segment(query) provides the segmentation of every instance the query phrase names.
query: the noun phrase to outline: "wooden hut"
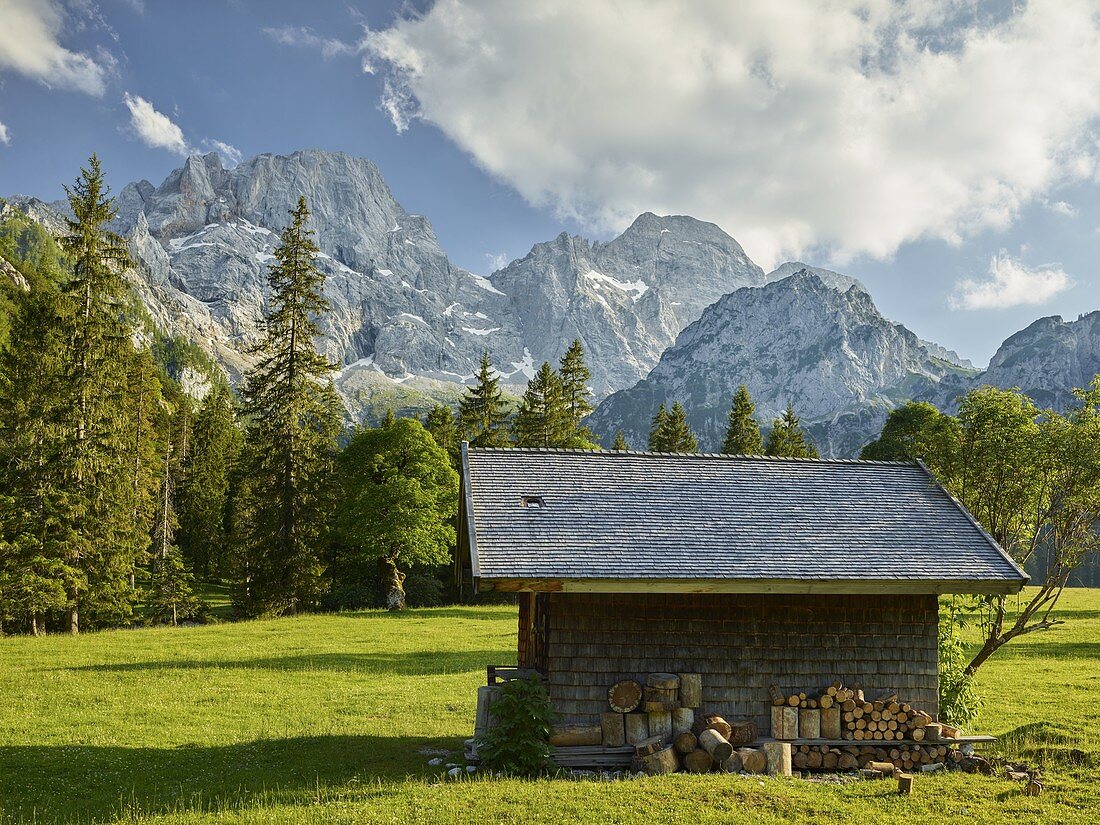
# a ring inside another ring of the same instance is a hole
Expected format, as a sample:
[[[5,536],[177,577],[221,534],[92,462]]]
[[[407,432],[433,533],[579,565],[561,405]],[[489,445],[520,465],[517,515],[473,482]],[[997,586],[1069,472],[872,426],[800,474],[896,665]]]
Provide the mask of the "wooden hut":
[[[873,691],[897,691],[922,708],[937,710],[937,596],[952,593],[1015,593],[1026,583],[1026,575],[920,462],[780,459],[742,456],[524,449],[477,449],[463,444],[460,541],[455,573],[476,590],[519,594],[518,663],[545,675],[554,709],[567,721],[590,721],[607,709],[607,689],[616,681],[658,671],[702,673],[703,706],[755,720],[768,730],[771,683],[788,690],[825,685],[838,677]]]

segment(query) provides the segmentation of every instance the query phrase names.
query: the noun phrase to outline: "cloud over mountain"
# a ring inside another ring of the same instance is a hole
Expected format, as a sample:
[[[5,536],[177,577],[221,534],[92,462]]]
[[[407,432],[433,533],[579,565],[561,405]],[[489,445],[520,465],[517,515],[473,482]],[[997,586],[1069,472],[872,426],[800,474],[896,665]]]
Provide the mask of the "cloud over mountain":
[[[715,220],[742,239],[752,256],[767,263],[824,245],[838,258],[862,254],[888,258],[905,242],[926,236],[956,241],[983,228],[1009,226],[1022,206],[1046,197],[1055,185],[1093,175],[1096,151],[1088,132],[1100,113],[1100,26],[1093,3],[1082,0],[1036,0],[1014,11],[1009,4],[973,6],[945,0],[900,5],[889,0],[846,0],[828,5],[804,0],[727,2],[582,4],[552,0],[533,5],[501,0],[438,0],[430,9],[363,37],[364,69],[384,75],[383,107],[400,130],[417,119],[436,125],[488,172],[514,186],[527,200],[602,229],[619,229],[640,211],[687,213]]]
[[[166,149],[182,156],[190,155],[190,150],[180,127],[165,114],[155,109],[151,102],[145,99],[127,92],[124,97],[124,102],[130,113],[130,124],[138,138],[151,147]]]
[[[965,279],[959,282],[956,293],[951,300],[953,308],[970,309],[1002,309],[1024,305],[1039,305],[1072,286],[1074,281],[1059,266],[1053,265],[1031,267],[1004,253],[990,259],[987,279]]]

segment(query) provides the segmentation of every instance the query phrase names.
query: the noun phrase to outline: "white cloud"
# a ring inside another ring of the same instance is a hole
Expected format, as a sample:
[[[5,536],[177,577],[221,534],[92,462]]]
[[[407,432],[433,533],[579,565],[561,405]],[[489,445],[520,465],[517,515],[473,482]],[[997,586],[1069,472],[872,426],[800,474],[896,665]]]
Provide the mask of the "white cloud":
[[[1075,217],[1078,212],[1077,208],[1073,205],[1065,201],[1050,201],[1044,200],[1043,204],[1045,208],[1054,213],[1069,217]]]
[[[240,162],[242,158],[242,152],[233,145],[217,140],[208,139],[203,141],[205,147],[220,154],[225,162],[232,166],[234,166]]]
[[[499,253],[485,253],[485,257],[490,267],[490,273],[498,271],[506,267],[511,261],[506,252],[503,251]]]
[[[124,96],[124,102],[130,112],[131,119],[130,124],[136,135],[147,145],[154,148],[162,148],[184,156],[192,153],[185,139],[181,128],[166,115],[156,110],[150,102],[143,98],[126,92]]]
[[[951,300],[951,307],[958,309],[1001,309],[1024,305],[1034,305],[1041,304],[1072,286],[1073,282],[1059,266],[1053,265],[1030,267],[1003,252],[990,260],[988,276],[985,280],[964,279],[956,285],[956,293]]]
[[[0,122],[0,143],[6,145],[10,145],[10,134],[8,129],[6,125],[2,122]]]
[[[224,162],[230,166],[236,165],[242,158],[241,150],[226,142],[209,138],[201,140],[198,145],[192,145],[186,139],[180,126],[164,113],[157,110],[151,102],[140,96],[125,92],[124,102],[130,113],[130,126],[134,134],[144,143],[153,148],[165,149],[181,156],[186,156],[205,151],[213,151],[221,155]]]
[[[72,51],[61,45],[60,38],[65,18],[62,9],[54,0],[4,0],[0,5],[0,70],[12,70],[52,87],[74,90],[97,96],[103,95],[110,62],[101,52],[99,62],[85,54]]]
[[[302,27],[283,26],[262,28],[262,32],[279,44],[297,47],[301,47],[319,50],[325,59],[355,54],[358,50],[356,46],[334,38],[326,38],[319,35],[310,27]]]
[[[1058,184],[1090,176],[1096,166],[1089,130],[1100,111],[1100,22],[1094,0],[1033,0],[1021,9],[939,0],[903,4],[888,0],[774,0],[586,3],[552,0],[531,4],[503,0],[438,0],[430,9],[363,37],[364,69],[384,77],[382,105],[400,131],[417,118],[437,126],[491,174],[513,185],[527,200],[604,230],[620,229],[642,210],[688,213],[723,224],[764,265],[824,245],[839,259],[862,253],[888,258],[902,244],[923,236],[956,242],[982,228],[1009,226],[1023,205],[1040,198]]]

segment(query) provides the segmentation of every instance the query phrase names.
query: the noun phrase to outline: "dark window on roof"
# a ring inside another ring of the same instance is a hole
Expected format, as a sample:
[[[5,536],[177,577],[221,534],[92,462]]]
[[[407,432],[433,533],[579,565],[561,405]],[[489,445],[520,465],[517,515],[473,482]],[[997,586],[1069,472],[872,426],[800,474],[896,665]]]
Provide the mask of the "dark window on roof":
[[[536,496],[528,495],[522,497],[521,501],[522,507],[529,508],[540,509],[545,507],[545,502],[541,496]]]

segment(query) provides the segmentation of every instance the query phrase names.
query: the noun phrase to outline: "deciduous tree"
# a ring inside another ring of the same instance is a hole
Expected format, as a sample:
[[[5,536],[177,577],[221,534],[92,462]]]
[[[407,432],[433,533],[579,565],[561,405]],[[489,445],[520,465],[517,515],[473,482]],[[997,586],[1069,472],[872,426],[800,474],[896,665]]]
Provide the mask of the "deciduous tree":
[[[439,565],[448,561],[455,541],[454,518],[457,512],[458,478],[444,450],[416,419],[399,419],[391,427],[358,431],[339,458],[340,500],[335,519],[337,538],[349,557],[345,564],[345,574],[380,562],[386,567],[388,580],[387,606],[394,610],[404,609],[404,580],[408,565]]]

